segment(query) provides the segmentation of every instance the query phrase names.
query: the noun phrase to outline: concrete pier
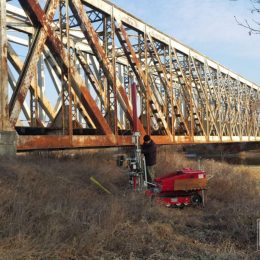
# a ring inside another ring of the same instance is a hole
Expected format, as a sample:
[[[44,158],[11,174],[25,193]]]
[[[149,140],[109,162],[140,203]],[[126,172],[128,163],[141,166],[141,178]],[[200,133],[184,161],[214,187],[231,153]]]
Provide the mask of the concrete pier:
[[[0,156],[15,156],[16,154],[16,132],[14,131],[0,131]]]

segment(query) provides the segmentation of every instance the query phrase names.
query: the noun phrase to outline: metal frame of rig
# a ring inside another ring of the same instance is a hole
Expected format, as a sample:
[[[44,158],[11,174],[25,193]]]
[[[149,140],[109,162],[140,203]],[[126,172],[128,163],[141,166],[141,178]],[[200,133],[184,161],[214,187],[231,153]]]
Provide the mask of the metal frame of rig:
[[[6,133],[6,145],[15,141],[18,150],[116,146],[131,145],[131,138],[133,130],[133,107],[131,101],[131,84],[137,81],[137,126],[142,136],[149,133],[157,144],[208,143],[260,141],[260,87],[194,50],[152,27],[105,0],[52,0],[42,1],[26,0],[12,1],[0,0],[0,26],[1,30],[0,41],[0,128],[1,134],[0,143]],[[9,141],[8,132],[13,134]]]

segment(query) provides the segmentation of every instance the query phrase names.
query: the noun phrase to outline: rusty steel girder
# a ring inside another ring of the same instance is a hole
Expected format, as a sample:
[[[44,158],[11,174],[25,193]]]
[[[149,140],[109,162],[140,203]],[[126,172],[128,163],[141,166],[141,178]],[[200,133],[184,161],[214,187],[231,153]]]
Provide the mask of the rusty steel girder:
[[[0,131],[5,131],[10,130],[9,114],[8,103],[8,87],[7,89],[8,81],[8,77],[7,56],[7,45],[6,24],[6,1],[4,0],[0,0],[0,29],[1,27],[0,36]]]
[[[0,25],[1,29],[0,46],[0,130],[15,129],[19,135],[17,142],[18,150],[116,146],[131,145],[131,135],[136,125],[134,121],[137,112],[137,127],[141,135],[150,134],[157,144],[206,143],[260,141],[260,90],[258,86],[172,38],[164,34],[105,0],[47,0],[43,9],[43,4],[33,0],[8,1],[0,0]],[[131,85],[137,82],[137,110],[133,115]],[[8,103],[7,92],[12,93]]]
[[[10,121],[13,126],[16,124],[19,114],[32,80],[35,68],[39,59],[39,57],[43,50],[45,42],[47,38],[48,34],[46,30],[42,27],[38,27],[36,31],[31,47],[26,59],[25,64],[21,73],[18,80],[16,88],[11,98],[9,105]],[[53,19],[58,3],[57,1],[48,1],[46,8],[46,13],[42,13],[42,19],[51,21]],[[28,1],[27,5],[23,5],[28,9],[26,11],[32,14],[31,20],[35,23],[37,22],[35,16],[36,12],[39,12],[39,9],[34,10],[35,14],[32,9],[35,5],[36,9],[38,7],[35,1]],[[19,1],[24,4],[24,1]]]
[[[8,47],[8,58],[11,63],[19,74],[21,74],[22,70],[22,69],[24,66],[24,64],[12,47],[9,44]],[[49,100],[44,96],[40,96],[39,98],[39,102],[44,110],[45,112],[51,120],[54,120],[55,116],[53,108]],[[32,79],[30,86],[30,88],[32,91],[40,93],[39,86],[35,85],[33,80]],[[23,104],[24,102],[20,103]],[[17,86],[17,83],[16,84]]]
[[[30,6],[28,13],[28,15],[31,19],[36,21],[36,22],[41,24],[44,29],[46,36],[46,43],[48,47],[56,57],[57,61],[60,66],[62,70],[66,71],[66,73],[69,69],[73,80],[75,84],[73,87],[77,89],[75,91],[77,94],[79,99],[85,106],[87,110],[93,117],[96,121],[95,123],[100,127],[101,127],[105,134],[111,134],[112,132],[108,125],[100,113],[93,99],[82,81],[80,76],[73,66],[69,68],[68,64],[68,60],[64,48],[63,44],[53,29],[52,30],[51,24],[46,21],[44,12],[41,8],[39,4],[34,2],[31,6],[29,0],[27,1],[21,1],[21,6]],[[56,3],[56,8],[59,1],[51,1]]]

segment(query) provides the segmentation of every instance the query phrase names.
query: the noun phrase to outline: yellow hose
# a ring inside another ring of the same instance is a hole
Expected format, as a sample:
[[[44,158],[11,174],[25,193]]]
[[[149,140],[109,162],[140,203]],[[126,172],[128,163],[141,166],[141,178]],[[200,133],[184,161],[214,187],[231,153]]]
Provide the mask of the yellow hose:
[[[91,181],[104,191],[109,194],[113,194],[107,189],[100,183],[92,176],[90,178]]]

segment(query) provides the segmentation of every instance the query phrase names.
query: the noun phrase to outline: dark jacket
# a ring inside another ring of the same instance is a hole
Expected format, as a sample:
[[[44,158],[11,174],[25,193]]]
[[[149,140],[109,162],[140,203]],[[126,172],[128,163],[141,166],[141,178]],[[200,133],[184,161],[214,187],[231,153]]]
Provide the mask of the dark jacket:
[[[142,153],[143,153],[145,157],[146,163],[147,166],[151,166],[156,164],[156,145],[152,140],[148,143],[143,143],[142,148]]]

